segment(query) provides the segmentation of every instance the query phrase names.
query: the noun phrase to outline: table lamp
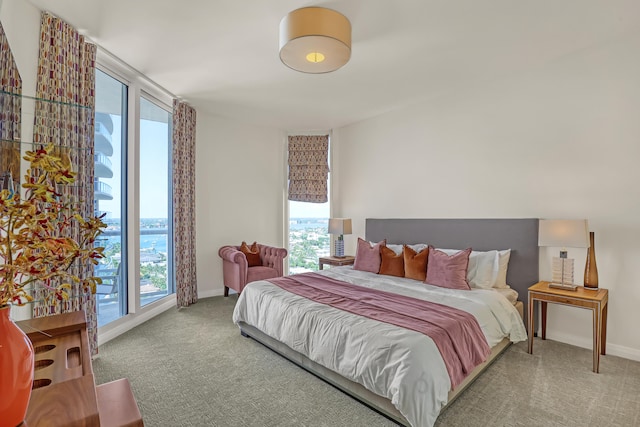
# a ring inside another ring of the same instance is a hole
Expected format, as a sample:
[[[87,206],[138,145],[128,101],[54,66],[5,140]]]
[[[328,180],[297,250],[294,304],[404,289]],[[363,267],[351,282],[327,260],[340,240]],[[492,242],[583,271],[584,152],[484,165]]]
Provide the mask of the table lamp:
[[[344,258],[344,245],[343,234],[352,234],[352,224],[351,219],[347,218],[330,218],[329,223],[328,232],[337,236],[334,242],[334,256],[340,258]]]
[[[567,258],[566,247],[574,247],[585,248],[589,247],[589,238],[587,220],[571,220],[541,219],[539,222],[539,240],[538,245],[541,247],[558,247],[562,248],[558,257],[553,257],[552,274],[552,281],[549,285],[550,287],[568,290],[576,290],[578,286],[573,283],[573,259]]]

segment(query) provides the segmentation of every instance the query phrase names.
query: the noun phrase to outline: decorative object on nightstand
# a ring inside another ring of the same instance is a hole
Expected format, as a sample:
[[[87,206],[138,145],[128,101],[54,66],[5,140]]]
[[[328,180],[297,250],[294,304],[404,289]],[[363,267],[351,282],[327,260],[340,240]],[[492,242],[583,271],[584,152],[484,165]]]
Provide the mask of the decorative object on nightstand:
[[[594,289],[598,289],[598,274],[596,262],[594,240],[594,232],[589,232],[589,239],[590,245],[587,251],[587,257],[585,266],[584,281],[584,287]]]
[[[542,247],[562,247],[559,257],[553,257],[552,281],[548,286],[555,288],[576,291],[577,285],[573,284],[573,259],[567,258],[566,247],[576,247],[585,248],[589,247],[587,220],[558,220],[542,219],[539,223],[539,240],[538,245]]]
[[[343,234],[352,234],[352,223],[351,219],[347,218],[331,218],[329,220],[328,233],[337,235],[337,236],[334,242],[334,256],[338,258],[344,257],[344,245]]]

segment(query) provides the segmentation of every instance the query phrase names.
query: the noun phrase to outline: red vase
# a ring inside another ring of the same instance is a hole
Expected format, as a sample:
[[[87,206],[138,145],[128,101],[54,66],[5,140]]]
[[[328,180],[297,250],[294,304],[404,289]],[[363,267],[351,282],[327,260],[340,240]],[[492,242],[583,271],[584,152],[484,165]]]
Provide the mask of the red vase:
[[[31,342],[21,329],[9,318],[10,306],[2,306],[0,310],[0,416],[3,426],[18,426],[23,422],[26,414],[32,387],[34,371],[34,350]]]

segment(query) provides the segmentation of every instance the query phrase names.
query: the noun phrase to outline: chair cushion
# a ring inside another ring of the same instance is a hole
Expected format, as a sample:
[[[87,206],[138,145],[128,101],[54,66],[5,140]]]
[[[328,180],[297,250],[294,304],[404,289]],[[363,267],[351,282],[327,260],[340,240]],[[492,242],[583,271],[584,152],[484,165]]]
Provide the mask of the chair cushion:
[[[251,267],[247,269],[247,283],[255,281],[260,280],[278,277],[278,273],[276,269],[270,267],[262,266],[254,266],[256,267]]]
[[[257,243],[258,242],[254,242],[250,247],[243,241],[239,249],[239,250],[245,254],[247,261],[249,267],[257,266],[261,266],[262,264],[260,257],[259,250]]]

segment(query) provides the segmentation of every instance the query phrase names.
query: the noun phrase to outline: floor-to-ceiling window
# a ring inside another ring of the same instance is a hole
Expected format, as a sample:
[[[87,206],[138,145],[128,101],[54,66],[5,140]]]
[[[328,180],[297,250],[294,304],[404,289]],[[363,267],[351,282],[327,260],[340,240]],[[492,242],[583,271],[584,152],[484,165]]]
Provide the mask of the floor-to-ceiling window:
[[[100,70],[96,70],[95,98],[96,104],[94,142],[95,160],[94,185],[94,208],[96,215],[104,215],[103,221],[108,225],[97,244],[105,247],[105,256],[95,268],[96,275],[100,276],[103,283],[97,287],[98,319],[99,327],[109,323],[127,314],[127,302],[126,265],[126,180],[126,173],[127,120],[127,98],[128,88],[126,84]]]
[[[108,325],[122,318],[132,319],[153,303],[175,293],[173,274],[172,191],[172,155],[172,98],[153,85],[144,83],[140,75],[111,59],[96,74],[95,159],[95,213],[105,214],[104,218],[107,228],[98,243],[105,247],[105,257],[96,268],[96,273],[104,282],[97,288],[98,326],[106,326],[105,332],[114,330]]]
[[[328,232],[328,224],[331,212],[330,205],[330,194],[326,203],[313,203],[294,201],[288,201],[288,250],[289,274],[293,274],[311,271],[317,271],[319,267],[319,257],[330,255],[330,236]],[[329,189],[330,172],[327,183]]]
[[[139,188],[140,210],[140,282],[140,302],[142,306],[175,292],[172,277],[172,247],[171,186],[171,131],[172,115],[168,106],[162,106],[144,97],[140,97],[140,134],[140,184]]]

